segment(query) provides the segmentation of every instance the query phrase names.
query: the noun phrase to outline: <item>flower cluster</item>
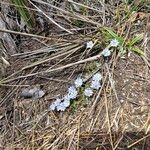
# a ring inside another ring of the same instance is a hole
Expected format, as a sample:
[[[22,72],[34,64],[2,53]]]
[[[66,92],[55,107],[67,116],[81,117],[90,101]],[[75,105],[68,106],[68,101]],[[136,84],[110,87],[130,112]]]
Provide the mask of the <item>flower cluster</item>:
[[[69,108],[71,101],[72,100],[76,98],[78,93],[77,92],[76,88],[74,86],[70,86],[72,87],[69,87],[67,95],[66,95],[61,99],[57,98],[59,99],[55,99],[57,100],[50,105],[50,110],[55,110],[56,109],[58,111],[65,111],[68,106]]]
[[[91,97],[93,94],[93,90],[90,88],[86,88],[84,92],[84,95],[88,97]]]
[[[112,40],[111,40],[110,44],[107,46],[109,47],[107,47],[102,51],[102,55],[105,57],[107,57],[111,55],[111,52],[109,48],[112,47],[117,47],[119,44],[118,40],[114,39]]]
[[[74,81],[74,85],[70,86],[68,89],[68,90],[67,94],[60,99],[61,98],[58,98],[50,105],[49,110],[64,111],[70,106],[71,102],[71,100],[73,100],[77,98],[78,92],[78,90],[81,86],[82,88],[83,83],[83,79],[80,77],[79,77]],[[96,90],[97,90],[101,88],[102,79],[102,75],[99,73],[97,73],[93,75],[91,82],[90,87],[89,87],[85,89],[83,94],[88,97],[91,97],[93,94],[95,89]],[[117,47],[119,44],[118,40],[114,39],[113,39],[107,47],[102,51],[102,55],[105,57],[107,57],[111,55],[111,52],[109,48],[113,47]],[[86,48],[88,49],[92,49],[94,45],[95,44],[91,41],[90,41],[86,43]]]
[[[80,77],[79,77],[74,81],[74,85],[69,87],[68,90],[67,94],[62,98],[58,98],[50,105],[49,110],[64,111],[70,106],[71,102],[71,100],[73,100],[77,98],[78,92],[78,88],[80,88],[83,84],[83,79]],[[93,94],[93,90],[98,90],[101,86],[102,75],[100,73],[96,73],[92,78],[91,85],[90,87],[85,89],[84,91],[84,95],[88,97],[91,97]]]
[[[50,110],[65,111],[68,106],[69,108],[71,101],[72,100],[77,98],[77,94],[78,94],[77,88],[81,87],[83,83],[83,80],[81,78],[77,78],[74,83],[76,85],[74,86],[70,86],[68,89],[68,91],[66,95],[61,99],[57,98],[59,99],[55,99],[57,100],[51,104],[49,108]]]

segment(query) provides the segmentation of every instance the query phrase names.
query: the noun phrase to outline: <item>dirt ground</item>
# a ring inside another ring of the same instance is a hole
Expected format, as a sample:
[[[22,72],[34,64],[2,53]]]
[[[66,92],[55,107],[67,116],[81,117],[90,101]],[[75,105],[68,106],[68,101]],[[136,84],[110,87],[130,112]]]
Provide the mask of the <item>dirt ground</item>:
[[[68,137],[76,138],[74,136],[80,136],[79,147],[82,149],[94,149],[98,147],[109,149],[110,148],[109,141],[110,136],[107,132],[108,128],[106,119],[107,117],[105,109],[105,96],[107,95],[109,114],[112,133],[112,140],[116,141],[121,140],[118,144],[118,147],[125,149],[127,143],[129,144],[142,138],[148,129],[149,123],[148,115],[149,117],[150,97],[150,90],[149,69],[141,57],[133,53],[132,53],[126,58],[120,58],[116,63],[114,67],[114,71],[115,93],[107,84],[105,91],[102,92],[92,113],[93,119],[89,113],[91,107],[92,109],[93,102],[85,106],[81,102],[80,104],[75,112],[71,106],[66,112],[54,112],[48,111],[49,106],[54,99],[59,95],[63,95],[67,90],[67,89],[72,82],[83,70],[77,67],[75,72],[74,67],[46,75],[29,77],[13,81],[12,84],[19,85],[27,85],[31,87],[40,86],[46,93],[43,98],[37,99],[25,99],[20,97],[20,94],[24,86],[7,86],[1,87],[1,99],[0,124],[2,136],[0,144],[6,149],[12,149],[14,144],[16,148],[19,147],[26,147],[26,145],[35,144],[34,146],[39,145],[45,149],[40,143],[44,143],[45,138],[49,138],[48,142],[52,143],[56,141],[56,135],[66,134],[63,143],[68,143]],[[23,67],[29,61],[24,59],[12,58],[11,63],[11,67],[7,70],[9,75]],[[134,145],[136,149],[148,149],[150,137],[149,137]],[[28,73],[48,67],[56,62],[51,62],[35,68],[27,70]],[[63,145],[54,145],[54,149],[60,149]],[[76,131],[80,122],[80,135]],[[71,150],[75,148],[73,143]],[[105,74],[104,66],[103,70],[103,74]],[[103,147],[100,143],[104,143]]]

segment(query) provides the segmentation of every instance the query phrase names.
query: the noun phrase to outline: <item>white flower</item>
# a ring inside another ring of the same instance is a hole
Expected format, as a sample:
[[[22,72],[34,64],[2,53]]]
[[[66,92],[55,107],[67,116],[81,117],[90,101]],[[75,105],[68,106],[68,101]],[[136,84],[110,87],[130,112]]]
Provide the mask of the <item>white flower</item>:
[[[70,97],[67,93],[67,95],[65,95],[63,99],[64,99],[63,104],[65,107],[69,107],[70,103]]]
[[[117,47],[119,44],[118,40],[114,39],[110,42],[110,46],[115,47]]]
[[[65,111],[66,107],[64,105],[62,101],[57,107],[56,105],[56,110],[59,111]]]
[[[62,100],[58,98],[50,105],[49,109],[51,110],[55,110],[55,109],[59,104],[60,106],[61,101]]]
[[[94,45],[95,44],[91,41],[90,41],[86,43],[86,48],[88,49],[92,49]]]
[[[74,84],[75,82],[75,87],[78,88],[82,86],[83,82],[83,80],[79,77],[75,80]]]
[[[91,88],[86,88],[84,92],[85,96],[90,97],[93,95],[93,92]]]
[[[54,103],[52,103],[49,108],[49,110],[55,110],[56,106]]]
[[[102,55],[105,57],[107,57],[111,55],[111,51],[107,48],[106,48],[102,51]]]
[[[66,95],[62,98],[65,100],[70,100],[70,98],[69,94]]]
[[[98,90],[101,86],[100,82],[95,80],[96,81],[92,81],[91,86],[91,88]]]
[[[95,73],[97,74],[93,75],[92,80],[95,81],[100,81],[102,79],[102,75],[99,73]]]
[[[59,105],[61,103],[61,99],[57,98],[55,102],[54,101],[55,106]]]
[[[77,92],[76,88],[74,86],[70,86],[72,87],[69,87],[68,91],[68,95],[70,99],[75,99],[76,98],[78,93]]]
[[[70,100],[64,100],[63,104],[65,107],[69,107],[70,105]]]

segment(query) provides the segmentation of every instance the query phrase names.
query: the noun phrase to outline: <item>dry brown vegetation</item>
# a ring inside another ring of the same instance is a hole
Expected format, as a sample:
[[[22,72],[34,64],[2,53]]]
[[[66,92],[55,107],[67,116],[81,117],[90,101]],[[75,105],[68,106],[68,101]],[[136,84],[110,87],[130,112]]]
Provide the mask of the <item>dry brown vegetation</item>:
[[[149,1],[111,0],[107,1],[103,0],[92,1],[92,0],[83,1],[73,0],[57,0],[53,1],[47,0],[26,0],[26,9],[30,11],[33,22],[33,26],[28,26],[27,22],[23,21],[16,9],[17,5],[9,1],[5,0],[0,2],[1,7],[0,18],[0,84],[0,149],[9,150],[25,149],[40,150],[113,150],[127,149],[146,150],[150,149],[150,54],[149,31],[150,27],[149,20]],[[103,81],[102,88],[94,93],[88,104],[81,97],[81,92],[78,99],[64,112],[49,111],[49,106],[57,96],[66,93],[68,87],[73,83],[75,78],[80,74],[84,76],[92,74],[97,69],[103,74]],[[110,41],[114,37],[106,32],[103,27],[108,27],[110,31],[123,38],[123,42],[120,47],[114,50],[111,57],[107,59],[103,58],[100,54]],[[31,98],[25,99],[20,96],[23,88],[39,87],[46,93],[43,98],[35,99]],[[127,43],[136,35],[143,35],[142,38],[129,48]],[[95,44],[92,49],[86,49],[85,43],[92,40]],[[137,46],[139,50],[131,50]],[[95,64],[99,64],[96,69]]]

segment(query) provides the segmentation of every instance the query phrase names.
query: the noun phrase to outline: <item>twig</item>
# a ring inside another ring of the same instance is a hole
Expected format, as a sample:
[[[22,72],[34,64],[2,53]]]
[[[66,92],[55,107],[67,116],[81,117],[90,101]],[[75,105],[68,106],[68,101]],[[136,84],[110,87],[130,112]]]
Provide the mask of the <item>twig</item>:
[[[87,8],[94,11],[101,13],[103,13],[103,11],[96,9],[90,6],[85,5],[81,3],[78,3],[72,0],[69,0],[67,1],[76,5],[79,5],[81,7]]]
[[[127,148],[131,148],[132,147],[141,141],[150,136],[150,134],[147,135],[133,143],[128,146],[127,147]]]
[[[100,97],[100,95],[103,89],[105,83],[108,76],[108,72],[105,77],[102,85],[96,97],[95,101],[94,101],[92,106],[91,107],[89,114],[89,117],[91,115],[92,117],[92,113],[96,105],[96,104],[98,101]]]
[[[68,15],[73,16],[75,17],[73,18],[77,17],[76,18],[88,23],[101,27],[102,25],[99,23],[90,19],[87,17],[86,17],[83,15],[72,13],[70,13],[70,12],[55,6],[50,4],[50,3],[45,2],[40,0],[32,0],[35,2],[49,6],[61,12],[65,13],[64,17],[66,15],[70,16]]]
[[[112,76],[112,75],[109,70],[108,64],[106,63],[105,65],[108,72],[110,84],[111,84],[111,87],[113,90],[116,98],[119,103],[120,107],[121,105],[121,103],[118,97],[114,83]]]
[[[107,121],[109,130],[110,140],[112,148],[113,150],[114,148],[112,136],[111,128],[110,123],[110,119],[109,115],[108,106],[106,94],[105,89],[104,92],[104,96],[105,100],[106,112]]]
[[[30,77],[37,75],[40,75],[52,72],[61,70],[77,65],[82,64],[86,62],[90,62],[98,59],[101,57],[101,53],[97,55],[83,60],[73,63],[68,64],[64,66],[56,68],[46,71],[38,72],[30,74],[24,76],[20,76],[16,78],[8,80],[5,80],[1,81],[1,84],[5,84],[12,81],[23,78]]]
[[[58,38],[48,37],[46,37],[38,35],[32,34],[21,32],[11,30],[5,29],[0,28],[0,32],[3,32],[15,34],[25,36],[37,38],[49,40],[55,40],[53,39],[57,40],[56,39],[58,40]],[[63,39],[59,39],[59,41],[68,42],[68,41]]]
[[[46,17],[54,24],[61,29],[71,34],[74,34],[72,32],[66,29],[53,20],[53,19],[46,14],[39,8],[29,0],[30,3],[40,12]]]

